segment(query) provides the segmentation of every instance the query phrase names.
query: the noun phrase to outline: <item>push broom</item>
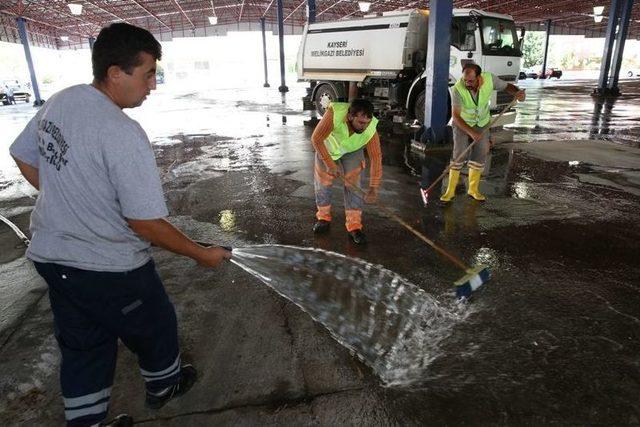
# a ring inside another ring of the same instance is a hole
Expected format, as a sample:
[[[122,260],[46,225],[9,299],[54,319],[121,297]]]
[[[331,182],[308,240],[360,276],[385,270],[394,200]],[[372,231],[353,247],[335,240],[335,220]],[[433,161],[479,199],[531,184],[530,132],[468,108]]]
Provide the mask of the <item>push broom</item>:
[[[468,266],[455,256],[437,244],[422,233],[417,230],[385,206],[378,202],[373,203],[376,207],[434,249],[436,251],[465,272],[465,275],[453,283],[456,287],[456,294],[457,298],[468,297],[475,291],[490,279],[490,272],[487,266],[481,265],[472,268]],[[337,176],[347,185],[354,189],[359,196],[364,199],[366,193],[357,185],[348,181],[340,174]]]

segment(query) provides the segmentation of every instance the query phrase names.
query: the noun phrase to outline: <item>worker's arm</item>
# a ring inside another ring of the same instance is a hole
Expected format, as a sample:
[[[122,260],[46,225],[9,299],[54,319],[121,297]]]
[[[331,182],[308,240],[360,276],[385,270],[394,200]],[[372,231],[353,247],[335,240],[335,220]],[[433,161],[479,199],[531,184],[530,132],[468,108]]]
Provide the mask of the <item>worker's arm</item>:
[[[18,167],[21,173],[30,184],[39,191],[39,170],[36,168],[22,161],[17,158],[12,156]]]
[[[210,247],[201,246],[190,239],[163,217],[158,219],[142,220],[127,219],[132,230],[141,237],[155,245],[163,248],[172,252],[192,258],[202,265],[212,267],[218,267],[223,261],[231,258],[231,252],[221,247],[216,246]]]
[[[370,172],[369,189],[365,198],[365,203],[375,203],[377,200],[379,187],[381,182],[382,172],[382,155],[379,135],[377,130],[366,145],[366,150],[369,157],[370,165]]]
[[[516,97],[519,102],[523,102],[526,98],[525,90],[521,89],[514,85],[510,83],[507,83],[507,85],[505,89],[505,91],[511,95]]]
[[[461,129],[471,137],[475,141],[479,141],[482,137],[482,132],[477,131],[468,125],[461,116],[461,112],[462,108],[460,105],[452,105],[452,118],[454,125]]]
[[[337,166],[331,157],[324,143],[324,142],[329,136],[333,130],[333,112],[332,108],[328,108],[320,121],[315,128],[311,138],[312,144],[317,153],[320,155],[325,165],[330,172],[333,176],[337,170]]]

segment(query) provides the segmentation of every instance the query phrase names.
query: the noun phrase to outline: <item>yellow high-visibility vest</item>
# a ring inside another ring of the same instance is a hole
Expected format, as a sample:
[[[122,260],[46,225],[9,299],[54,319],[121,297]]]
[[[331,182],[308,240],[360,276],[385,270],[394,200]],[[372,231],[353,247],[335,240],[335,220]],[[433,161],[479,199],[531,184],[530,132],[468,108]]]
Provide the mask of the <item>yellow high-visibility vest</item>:
[[[458,91],[462,101],[461,114],[462,119],[471,127],[475,126],[484,127],[490,122],[490,104],[491,96],[494,90],[492,73],[487,72],[481,72],[482,83],[479,88],[477,103],[473,100],[470,91],[464,86],[466,85],[462,77],[453,87]]]
[[[330,135],[325,139],[324,143],[331,157],[334,161],[339,159],[345,154],[357,151],[367,144],[376,131],[378,119],[373,117],[366,129],[361,133],[354,133],[349,136],[349,129],[345,119],[348,113],[349,103],[333,102],[330,105],[333,111],[333,129]]]

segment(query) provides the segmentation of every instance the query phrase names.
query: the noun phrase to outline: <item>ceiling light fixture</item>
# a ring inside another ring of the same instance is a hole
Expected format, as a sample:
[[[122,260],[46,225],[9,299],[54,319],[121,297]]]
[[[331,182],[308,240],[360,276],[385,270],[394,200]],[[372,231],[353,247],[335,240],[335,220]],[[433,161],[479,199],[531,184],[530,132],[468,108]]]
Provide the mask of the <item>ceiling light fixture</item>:
[[[360,1],[358,2],[359,10],[364,13],[369,12],[371,4],[372,3],[364,1]]]
[[[210,25],[216,25],[218,21],[217,15],[216,15],[214,6],[213,1],[214,0],[211,0],[210,3],[211,3],[212,15],[208,17],[208,18]]]
[[[602,15],[604,10],[604,6],[595,6],[594,5],[593,10],[594,15]]]
[[[69,37],[67,36],[60,36],[60,38],[62,41],[67,42],[69,39]]]
[[[70,10],[73,15],[81,15],[82,13],[83,6],[82,4],[74,3],[68,3],[68,6]]]
[[[601,15],[598,15],[594,16],[594,19],[595,23],[599,23],[603,21],[603,16]]]

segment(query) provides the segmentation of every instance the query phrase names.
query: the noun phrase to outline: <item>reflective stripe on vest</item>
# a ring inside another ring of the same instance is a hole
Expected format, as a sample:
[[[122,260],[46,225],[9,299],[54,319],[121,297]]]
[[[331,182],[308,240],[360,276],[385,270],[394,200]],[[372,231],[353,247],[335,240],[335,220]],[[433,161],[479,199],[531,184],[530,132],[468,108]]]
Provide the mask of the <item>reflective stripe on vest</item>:
[[[490,122],[490,104],[491,96],[494,90],[492,73],[486,72],[482,72],[480,77],[482,80],[479,88],[477,104],[474,101],[469,90],[465,86],[463,78],[459,79],[454,87],[458,92],[462,100],[461,117],[471,127],[475,126],[484,127]]]
[[[347,103],[332,102],[330,105],[333,111],[333,129],[331,133],[324,141],[326,147],[331,157],[334,161],[339,159],[345,154],[357,151],[366,145],[376,132],[376,127],[378,122],[378,118],[372,117],[371,122],[362,133],[354,133],[349,136],[349,129],[345,119],[347,115],[349,104]]]

